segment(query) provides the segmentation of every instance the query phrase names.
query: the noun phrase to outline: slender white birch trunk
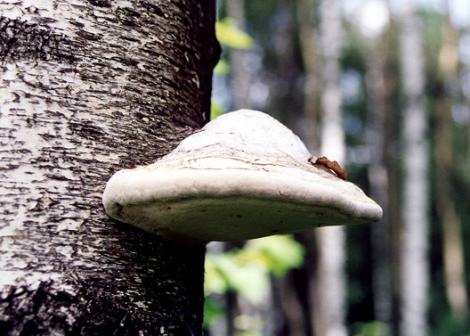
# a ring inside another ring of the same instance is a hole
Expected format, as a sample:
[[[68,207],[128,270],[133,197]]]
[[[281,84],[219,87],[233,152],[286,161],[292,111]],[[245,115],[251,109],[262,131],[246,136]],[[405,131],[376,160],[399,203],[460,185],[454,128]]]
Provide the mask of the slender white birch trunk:
[[[390,145],[390,140],[385,137],[391,132],[387,132],[387,115],[393,117],[394,113],[390,100],[391,88],[391,79],[386,79],[393,74],[387,73],[387,67],[390,60],[390,53],[392,46],[391,31],[387,30],[371,37],[368,46],[366,62],[367,66],[366,80],[368,95],[368,139],[371,155],[371,160],[369,164],[368,175],[370,183],[371,197],[379,203],[384,210],[383,218],[371,226],[372,266],[372,276],[374,315],[374,319],[383,323],[391,330],[392,314],[391,240],[391,229],[389,215],[389,181],[387,171],[387,155]]]
[[[453,128],[452,111],[455,83],[457,77],[459,61],[458,43],[459,35],[457,29],[453,26],[449,16],[449,2],[445,0],[446,16],[442,31],[442,44],[439,55],[439,65],[438,69],[441,89],[436,98],[436,118],[438,126],[435,130],[435,144],[436,186],[436,198],[437,212],[441,223],[443,235],[443,257],[445,281],[446,295],[455,320],[464,323],[468,318],[468,292],[465,282],[465,264],[464,245],[462,231],[462,224],[458,214],[452,197],[455,193],[452,182],[452,176],[455,172],[454,164],[455,158],[453,143]]]
[[[321,94],[322,117],[321,150],[322,154],[343,164],[345,157],[345,138],[342,126],[341,110],[340,67],[339,63],[341,34],[341,25],[339,1],[335,0],[322,0],[320,7],[320,45],[322,56],[322,70],[323,90]],[[318,228],[316,232],[319,251],[317,278],[317,294],[314,312],[315,331],[316,335],[335,336],[347,335],[345,323],[345,276],[344,272],[345,254],[345,230],[341,227]]]
[[[428,334],[428,324],[426,320],[426,315],[428,304],[428,276],[429,272],[428,263],[428,182],[429,178],[428,171],[429,159],[428,155],[427,122],[424,101],[424,57],[420,25],[419,19],[417,15],[415,1],[409,1],[403,3],[401,31],[401,55],[402,83],[405,102],[403,120],[403,154],[404,164],[403,203],[402,207],[403,221],[401,255],[401,311],[400,334],[406,336],[424,336]]]
[[[321,59],[318,26],[316,18],[319,10],[318,0],[296,0],[296,12],[299,34],[299,42],[301,50],[304,74],[303,91],[303,111],[298,128],[301,136],[311,153],[319,153],[320,134],[319,119],[321,84]],[[292,330],[293,334],[304,334],[308,336],[313,335],[315,328],[315,317],[313,313],[316,300],[316,281],[315,277],[317,260],[316,234],[309,232],[301,232],[296,235],[296,239],[304,246],[304,266],[301,271],[292,274],[289,283],[292,292],[296,293],[296,299],[291,299],[290,307],[286,309],[289,320],[289,325]]]
[[[110,220],[105,214],[101,204],[101,194],[107,179],[118,169],[151,162],[169,151],[184,137],[208,121],[212,68],[218,57],[218,47],[214,34],[215,4],[211,1],[178,0],[174,1],[59,1],[0,0],[0,210],[0,334],[19,335],[153,334],[201,335],[204,246],[183,247]]]
[[[250,72],[248,66],[248,50],[240,49],[232,49],[230,52],[231,78],[231,84],[233,99],[233,105],[234,109],[246,108],[250,108],[251,103],[250,100]],[[244,7],[245,3],[244,0],[227,0],[226,3],[228,17],[232,18],[236,23],[237,27],[243,31],[246,29],[245,11]]]
[[[318,44],[318,32],[315,23],[314,17],[318,7],[316,0],[297,0],[297,17],[299,29],[299,39],[305,76],[304,79],[304,93],[303,120],[305,121],[301,130],[307,146],[312,153],[318,152],[319,135],[318,134],[318,105],[320,89],[320,59]]]

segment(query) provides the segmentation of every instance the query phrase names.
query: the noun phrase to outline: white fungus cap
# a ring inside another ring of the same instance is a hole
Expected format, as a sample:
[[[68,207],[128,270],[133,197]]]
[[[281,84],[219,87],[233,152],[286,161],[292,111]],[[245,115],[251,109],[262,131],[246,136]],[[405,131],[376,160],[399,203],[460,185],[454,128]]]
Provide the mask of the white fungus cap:
[[[287,128],[265,113],[249,110],[241,110],[225,114],[210,122],[202,130],[184,139],[176,149],[151,165],[118,171],[107,183],[103,196],[103,203],[108,216],[159,235],[198,241],[224,241],[243,240],[281,233],[287,233],[319,226],[370,222],[382,218],[382,208],[365,195],[359,187],[313,165],[309,162],[310,154],[300,139]]]

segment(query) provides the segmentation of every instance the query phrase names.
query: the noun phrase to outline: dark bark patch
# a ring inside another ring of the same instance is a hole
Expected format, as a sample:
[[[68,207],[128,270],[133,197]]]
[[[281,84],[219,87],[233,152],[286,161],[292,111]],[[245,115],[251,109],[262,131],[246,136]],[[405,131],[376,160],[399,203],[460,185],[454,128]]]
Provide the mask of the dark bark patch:
[[[101,37],[100,35],[85,31],[86,30],[79,30],[78,32],[77,30],[77,35],[87,40],[92,41],[98,41],[102,39],[102,35]]]
[[[10,334],[14,327],[14,324],[10,321],[0,321],[0,327],[1,335],[6,335]]]
[[[148,11],[149,13],[154,14],[158,16],[164,17],[164,11],[159,7],[147,1],[141,1],[140,5]]]
[[[88,121],[82,121],[81,123],[71,122],[69,124],[71,131],[82,138],[91,140],[95,141],[99,141],[105,137],[106,133],[102,128]]]
[[[65,51],[65,46],[71,43],[65,35],[56,33],[48,26],[21,21],[17,19],[12,19],[5,17],[0,17],[0,62],[15,61],[24,59],[43,60],[60,60],[69,62],[73,62],[74,58],[71,54]]]
[[[136,59],[129,57],[122,57],[118,59],[125,65],[130,66],[137,66],[139,63],[140,62]]]
[[[0,298],[0,311],[2,311],[2,315],[0,319],[0,335],[8,335],[13,332],[16,335],[35,335],[58,334],[70,334],[72,327],[67,319],[67,315],[62,312],[65,307],[69,307],[78,303],[78,299],[72,295],[63,291],[58,291],[54,289],[53,282],[52,281],[41,282],[37,288],[33,288],[25,285],[10,288],[8,292],[4,292],[4,296]],[[16,308],[21,306],[21,310]]]
[[[32,304],[33,302],[32,310],[34,314],[38,314],[37,313],[42,305],[43,305],[47,298],[47,294],[43,287],[39,287],[37,291],[34,294],[32,298]]]
[[[119,21],[120,21],[126,26],[132,26],[130,27],[137,26],[139,23],[140,17],[141,17],[140,13],[130,8],[123,8],[121,7],[116,9],[116,14],[115,14]]]
[[[111,7],[111,1],[109,0],[89,0],[88,2],[92,5],[94,6],[101,7]]]

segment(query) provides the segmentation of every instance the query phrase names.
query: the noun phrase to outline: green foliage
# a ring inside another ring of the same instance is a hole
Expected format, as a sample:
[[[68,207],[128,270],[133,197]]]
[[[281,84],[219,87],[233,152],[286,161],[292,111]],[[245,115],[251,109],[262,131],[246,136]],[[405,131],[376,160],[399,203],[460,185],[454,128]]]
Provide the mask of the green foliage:
[[[205,288],[206,294],[216,293],[220,294],[230,290],[234,290],[238,292],[247,299],[254,303],[259,302],[264,289],[268,286],[270,273],[276,276],[284,275],[289,269],[301,266],[303,259],[303,248],[289,236],[274,236],[250,241],[242,249],[233,251],[223,254],[208,254],[205,263],[206,275]]]
[[[252,45],[253,41],[251,37],[247,34],[241,30],[237,28],[235,23],[233,19],[225,18],[216,22],[216,34],[217,38],[221,44],[227,47],[238,49],[244,49],[248,48]],[[221,58],[214,69],[214,75],[227,75],[230,71],[230,65],[225,59]]]
[[[238,257],[242,264],[245,264],[251,262],[257,264],[276,276],[283,276],[289,270],[301,266],[303,261],[303,247],[289,236],[273,236],[267,238],[252,240],[248,242],[243,250],[239,253]]]
[[[236,336],[261,336],[261,334],[256,332],[249,331],[245,332],[237,333]]]
[[[212,120],[216,118],[222,114],[223,112],[220,106],[216,101],[212,100],[211,103],[211,111],[210,120]]]
[[[216,35],[219,42],[226,46],[233,48],[244,49],[249,48],[253,43],[252,39],[249,35],[237,28],[235,23],[233,19],[228,18],[224,18],[216,23]]]
[[[389,332],[387,325],[381,322],[377,321],[370,321],[372,322],[361,323],[356,325],[354,329],[355,329],[355,331],[354,336],[385,336],[390,334],[390,330]]]
[[[219,255],[208,254],[206,258],[206,274],[205,289],[206,293],[216,293],[221,294],[229,290],[233,290],[238,292],[250,301],[254,303],[259,302],[264,289],[268,286],[267,272],[258,265],[249,261],[240,262],[239,258],[240,252],[232,252],[234,253],[217,254]]]
[[[431,11],[421,11],[420,14],[421,21],[423,22],[422,29],[422,33],[424,41],[424,49],[426,60],[426,66],[429,79],[434,79],[431,76],[435,77],[438,66],[439,51],[440,51],[442,44],[442,28],[444,23],[445,17],[440,13],[435,11]]]
[[[269,285],[269,275],[282,276],[290,269],[301,266],[303,259],[303,250],[302,246],[289,236],[272,236],[265,238],[248,241],[243,249],[231,251],[223,254],[207,254],[205,265],[206,274],[204,283],[206,296],[213,294],[222,294],[230,290],[235,291],[252,303],[257,303],[262,299],[262,295]],[[218,311],[213,309],[212,302],[205,308],[206,322],[211,324],[217,316]]]
[[[217,75],[225,75],[229,73],[230,69],[230,67],[226,60],[222,59],[220,59],[214,69],[214,74]]]
[[[206,298],[204,302],[204,319],[203,324],[206,328],[213,324],[216,320],[224,314],[224,311],[222,307],[214,300],[210,298]]]

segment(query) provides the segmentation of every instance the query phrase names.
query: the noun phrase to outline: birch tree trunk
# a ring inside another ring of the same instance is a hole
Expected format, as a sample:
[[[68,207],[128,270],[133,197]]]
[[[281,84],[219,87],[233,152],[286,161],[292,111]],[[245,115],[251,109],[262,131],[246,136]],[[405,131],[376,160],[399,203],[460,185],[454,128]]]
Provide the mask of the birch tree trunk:
[[[403,221],[401,265],[401,317],[400,334],[406,336],[414,336],[427,335],[427,328],[426,313],[428,302],[428,232],[428,166],[429,160],[428,155],[427,126],[426,113],[424,103],[424,58],[419,18],[416,13],[415,0],[403,3],[401,39],[401,60],[403,93],[405,98],[403,121],[404,122],[403,141],[404,169],[403,202]]]
[[[436,121],[439,126],[435,128],[436,188],[436,194],[437,212],[441,223],[443,235],[443,258],[446,294],[451,310],[456,321],[465,322],[468,316],[468,293],[465,283],[465,260],[463,247],[461,222],[454,206],[452,178],[455,173],[454,162],[455,162],[453,142],[452,100],[455,96],[452,91],[458,68],[458,31],[451,25],[448,10],[442,32],[443,40],[439,56],[439,77],[440,81],[439,90],[436,94]],[[445,5],[448,9],[448,0]]]
[[[320,140],[318,123],[320,104],[321,84],[319,41],[318,25],[315,19],[318,15],[318,0],[296,0],[296,14],[299,33],[298,35],[304,72],[303,93],[303,113],[299,127],[299,133],[311,153],[318,153]],[[296,293],[297,302],[292,302],[290,306],[286,311],[288,315],[293,335],[302,334],[306,336],[314,335],[314,320],[313,307],[316,299],[315,276],[317,249],[315,242],[316,237],[308,230],[307,232],[300,232],[295,235],[297,241],[304,246],[304,266],[299,270],[292,272],[290,282],[290,292]]]
[[[101,203],[101,193],[108,178],[118,169],[152,162],[176,146],[180,140],[208,121],[212,71],[219,53],[214,31],[215,5],[213,0],[137,1],[80,0],[64,1],[0,1],[0,140],[2,151],[0,168],[0,333],[10,335],[114,334],[127,335],[201,335],[204,246],[181,246],[110,220],[104,213]]]
[[[368,48],[367,59],[367,68],[366,81],[368,93],[368,104],[369,108],[368,117],[368,139],[372,159],[369,165],[368,174],[372,198],[378,202],[384,210],[384,214],[381,220],[371,226],[371,237],[373,269],[372,276],[374,311],[374,319],[386,324],[390,329],[392,320],[391,242],[391,230],[389,217],[388,198],[389,183],[387,172],[387,154],[390,144],[387,140],[386,121],[386,115],[393,115],[390,98],[391,90],[390,79],[393,75],[387,72],[390,51],[388,46],[392,44],[389,31],[376,37]]]
[[[299,40],[305,76],[303,89],[304,93],[303,119],[305,120],[303,132],[306,144],[311,152],[314,153],[318,151],[318,142],[319,142],[317,121],[318,117],[317,111],[319,107],[318,105],[320,88],[319,81],[320,77],[319,65],[320,65],[317,36],[318,34],[314,18],[317,7],[317,0],[297,0],[296,4],[296,8],[299,31]]]
[[[345,138],[342,126],[341,109],[340,70],[339,61],[341,34],[341,25],[339,1],[335,0],[322,0],[320,8],[320,43],[323,60],[322,69],[323,89],[321,95],[322,116],[321,153],[326,156],[344,164],[345,154]],[[345,252],[345,233],[343,227],[326,227],[315,230],[319,249],[318,254],[317,285],[314,315],[315,331],[316,335],[336,336],[347,335],[347,331],[344,324],[345,316],[345,276],[344,272]]]
[[[230,52],[231,80],[231,92],[233,96],[233,109],[250,108],[251,103],[250,100],[250,72],[247,66],[247,62],[248,50],[232,48]],[[245,17],[244,0],[227,0],[226,3],[228,17],[232,18],[236,23],[237,27],[243,31],[246,29]]]
[[[269,321],[269,317],[268,312],[272,309],[276,309],[274,304],[271,306],[272,299],[270,291],[267,288],[263,296],[267,299],[255,305],[250,302],[236,292],[231,292],[226,295],[231,297],[226,302],[227,305],[231,298],[232,306],[226,313],[227,317],[226,322],[228,326],[228,331],[227,336],[239,334],[240,330],[236,331],[235,323],[236,319],[244,319],[250,321],[251,328],[250,331],[261,335],[263,330],[271,327],[274,323],[256,323],[256,321]],[[245,108],[251,108],[250,95],[250,70],[247,63],[249,50],[233,48],[230,51],[230,81],[231,95],[233,98],[231,106],[235,110]],[[227,16],[233,19],[238,29],[246,31],[245,6],[245,0],[225,0]],[[228,248],[233,248],[233,244],[227,243]],[[219,335],[214,332],[213,335]]]

